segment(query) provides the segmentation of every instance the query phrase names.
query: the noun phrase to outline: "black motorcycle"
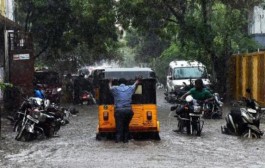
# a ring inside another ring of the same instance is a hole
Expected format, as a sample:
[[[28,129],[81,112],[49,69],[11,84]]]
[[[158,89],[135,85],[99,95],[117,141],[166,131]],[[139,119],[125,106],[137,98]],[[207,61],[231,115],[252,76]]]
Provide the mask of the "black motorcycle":
[[[23,102],[18,114],[19,115],[16,121],[14,127],[14,131],[18,132],[15,138],[17,140],[21,140],[28,141],[41,137],[51,137],[55,135],[59,131],[62,121],[62,119],[51,112],[41,109],[41,101],[44,101],[38,98],[32,97],[30,97]]]
[[[188,91],[192,88],[194,87],[194,85],[191,79],[190,78],[190,83],[189,85],[184,82],[183,81],[183,86],[179,88],[175,88],[175,90],[171,92],[168,92],[164,93],[165,97],[165,100],[166,98],[167,102],[172,103],[176,103],[177,100]]]
[[[72,108],[68,108],[62,107],[54,103],[49,104],[46,108],[45,106],[45,111],[49,113],[49,114],[61,119],[61,125],[63,126],[69,123],[70,117],[70,115],[74,113],[73,111],[76,109]]]
[[[92,93],[86,90],[83,90],[81,94],[80,95],[79,100],[80,98],[79,102],[80,100],[81,104],[85,104],[89,105],[96,104],[97,103]]]
[[[260,138],[263,134],[263,132],[259,129],[260,123],[261,111],[263,110],[254,99],[248,98],[243,97],[241,101],[234,103],[230,112],[225,118],[226,122],[225,126],[221,126],[221,129],[222,133],[227,134],[241,136],[247,138]],[[248,94],[249,93],[251,91],[247,90]]]
[[[191,96],[187,96],[185,100],[186,101],[180,100],[178,100],[178,104],[176,106],[172,106],[171,109],[171,111],[176,111],[176,113],[175,117],[177,117],[178,121],[178,129],[175,131],[180,132],[185,132],[188,134],[194,134],[200,137],[204,123],[205,122],[201,119],[203,114],[203,108],[201,102],[197,101]]]
[[[203,118],[208,119],[220,119],[222,118],[223,110],[222,111],[223,102],[222,102],[220,97],[218,93],[214,93],[213,96],[214,96],[214,100],[208,102],[203,104],[204,113]]]

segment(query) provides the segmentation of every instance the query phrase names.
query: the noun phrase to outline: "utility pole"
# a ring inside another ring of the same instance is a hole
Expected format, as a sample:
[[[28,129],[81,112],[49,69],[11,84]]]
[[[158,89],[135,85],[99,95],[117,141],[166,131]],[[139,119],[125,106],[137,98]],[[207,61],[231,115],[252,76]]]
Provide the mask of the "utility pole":
[[[3,59],[3,63],[5,68],[6,52],[6,34],[5,36],[6,30],[6,18],[4,21],[4,28],[2,33],[4,34],[4,47],[5,53]],[[2,113],[3,99],[2,95],[3,97],[3,93],[1,96],[0,94],[0,141],[2,138],[1,133],[2,127],[1,129],[2,124],[1,119],[2,121],[2,115],[1,117]],[[1,74],[3,79],[3,81],[0,81],[4,83],[5,73],[4,74],[5,70],[5,69],[4,67],[3,69],[3,73]],[[0,88],[1,90],[1,94],[3,90]]]

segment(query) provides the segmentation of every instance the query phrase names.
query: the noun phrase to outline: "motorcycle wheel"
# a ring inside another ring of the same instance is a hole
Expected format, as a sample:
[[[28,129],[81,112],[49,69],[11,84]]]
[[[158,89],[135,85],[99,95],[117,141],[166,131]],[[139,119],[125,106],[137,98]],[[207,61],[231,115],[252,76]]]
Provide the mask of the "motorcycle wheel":
[[[46,128],[46,131],[44,131],[46,137],[49,138],[55,135],[55,130],[54,126],[50,126],[47,130]]]
[[[32,135],[24,129],[22,130],[21,131],[21,127],[20,130],[19,130],[17,135],[16,135],[15,139],[19,141],[23,141],[27,142],[31,140],[32,139]]]
[[[184,128],[183,121],[179,120],[178,119],[177,129],[172,131],[177,132],[183,133]]]
[[[33,135],[31,133],[27,132],[24,130],[23,136],[22,140],[26,142],[30,141],[31,139],[32,141],[32,137]]]
[[[23,135],[23,131],[24,132],[22,129],[21,131],[22,127],[19,128],[18,126],[16,133],[17,131],[17,134],[15,138],[16,140],[20,141]]]
[[[191,126],[190,121],[184,121],[186,126],[186,131],[188,135],[192,134],[191,130]]]
[[[217,110],[217,114],[219,115],[219,119],[221,119],[223,114],[223,110],[222,107],[218,107]]]
[[[221,117],[219,116],[221,115],[216,112],[215,112],[211,115],[211,119],[220,119]]]
[[[200,122],[197,122],[196,125],[196,134],[197,136],[201,136],[201,127]]]
[[[22,120],[18,121],[17,121],[14,126],[13,130],[14,132],[18,132],[22,127]]]
[[[15,138],[16,140],[20,141],[24,135],[25,133],[25,124],[23,127],[22,122],[23,121],[19,121],[19,123],[18,121],[14,127],[14,131],[18,133],[17,134]]]
[[[245,131],[242,135],[242,137],[252,139],[256,139],[261,138],[259,137],[261,136],[256,133],[252,131],[249,133],[249,130]]]

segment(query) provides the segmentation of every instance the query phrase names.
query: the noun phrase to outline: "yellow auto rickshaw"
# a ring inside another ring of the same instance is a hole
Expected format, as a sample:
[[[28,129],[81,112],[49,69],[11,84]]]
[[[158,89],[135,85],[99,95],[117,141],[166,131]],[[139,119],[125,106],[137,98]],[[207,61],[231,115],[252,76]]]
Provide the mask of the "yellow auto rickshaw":
[[[97,130],[96,139],[99,140],[103,137],[109,138],[113,138],[116,131],[114,113],[114,99],[109,89],[109,80],[112,79],[112,85],[119,85],[118,81],[121,77],[127,79],[129,85],[135,82],[136,77],[141,76],[141,82],[138,84],[134,94],[132,97],[132,107],[134,114],[129,126],[130,133],[134,139],[134,137],[145,137],[160,140],[159,133],[160,127],[157,114],[156,95],[156,77],[154,71],[149,68],[107,68],[103,73],[103,77],[100,81],[99,93],[98,116],[98,126]]]
[[[95,98],[98,103],[99,97],[99,82],[102,77],[101,76],[104,71],[106,67],[97,67],[93,69],[91,73],[93,87],[95,94]]]

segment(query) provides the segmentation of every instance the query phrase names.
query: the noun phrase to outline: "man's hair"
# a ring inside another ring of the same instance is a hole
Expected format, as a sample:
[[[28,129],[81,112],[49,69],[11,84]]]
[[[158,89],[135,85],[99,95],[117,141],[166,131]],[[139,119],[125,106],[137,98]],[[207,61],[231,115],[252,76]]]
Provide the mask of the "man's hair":
[[[202,79],[199,79],[195,80],[195,85],[203,87],[203,83]]]
[[[120,78],[119,80],[119,84],[126,84],[127,82],[128,81],[124,78]]]

